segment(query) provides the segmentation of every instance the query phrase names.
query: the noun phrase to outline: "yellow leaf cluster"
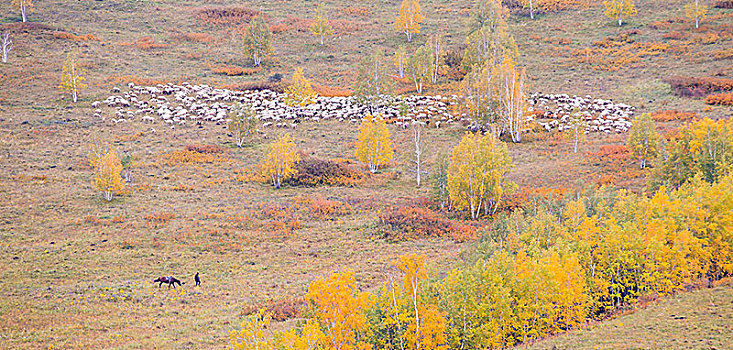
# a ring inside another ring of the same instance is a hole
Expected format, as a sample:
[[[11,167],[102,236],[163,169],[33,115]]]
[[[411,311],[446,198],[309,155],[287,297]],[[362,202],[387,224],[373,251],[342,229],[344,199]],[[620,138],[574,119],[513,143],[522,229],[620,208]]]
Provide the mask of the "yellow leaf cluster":
[[[493,213],[500,203],[505,191],[512,188],[513,183],[506,183],[504,179],[505,175],[513,165],[505,143],[490,134],[482,135],[467,132],[452,152],[451,161],[448,171],[448,191],[456,209],[468,209],[472,218],[478,218],[483,210],[484,214]]]
[[[87,79],[82,75],[86,72],[79,66],[76,52],[72,51],[67,54],[67,58],[63,67],[61,81],[59,88],[63,91],[72,94],[73,103],[77,102],[77,100],[79,91],[84,89],[88,86],[84,83]]]
[[[316,11],[316,16],[313,24],[309,28],[312,34],[320,37],[320,41],[321,45],[324,45],[324,37],[333,35],[333,30],[332,26],[328,23],[328,19],[326,13],[325,8],[323,4],[319,4]]]
[[[288,134],[280,136],[274,143],[269,145],[269,150],[263,162],[262,167],[263,175],[270,178],[274,187],[280,189],[283,180],[288,179],[297,172],[294,168],[295,163],[299,161],[300,157],[296,151],[296,146],[292,137]]]
[[[310,81],[304,77],[304,73],[302,68],[296,68],[295,72],[294,72],[291,85],[285,90],[284,102],[289,106],[294,107],[298,106],[303,107],[314,102],[315,100],[316,94],[313,89]]]
[[[394,24],[394,29],[399,32],[405,33],[408,39],[408,42],[411,42],[413,34],[419,34],[421,29],[421,23],[425,20],[425,16],[422,14],[419,0],[403,0],[401,3],[398,17]]]
[[[617,20],[620,27],[624,18],[636,16],[637,10],[635,4],[633,0],[607,0],[603,2],[605,9],[604,14],[609,18]]]
[[[110,150],[100,154],[91,154],[89,157],[90,164],[94,167],[94,185],[96,189],[102,192],[104,197],[108,201],[112,201],[113,195],[118,193],[124,188],[124,184],[122,180],[121,174],[123,166],[115,150]]]

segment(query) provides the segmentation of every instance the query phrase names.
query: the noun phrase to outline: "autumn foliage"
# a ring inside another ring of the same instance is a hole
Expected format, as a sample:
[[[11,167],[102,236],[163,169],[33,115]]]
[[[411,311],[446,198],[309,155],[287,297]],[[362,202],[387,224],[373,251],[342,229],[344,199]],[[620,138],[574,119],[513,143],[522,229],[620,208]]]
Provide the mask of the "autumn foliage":
[[[93,185],[98,191],[102,192],[105,200],[111,201],[114,195],[120,193],[124,187],[124,183],[121,176],[122,168],[122,164],[115,150],[106,150],[90,155],[89,160],[94,169],[94,180]]]
[[[710,105],[720,105],[733,106],[733,92],[729,92],[731,93],[726,93],[720,94],[710,95],[706,97],[705,102]]]
[[[394,24],[394,29],[398,32],[404,33],[407,36],[408,42],[411,42],[414,34],[419,34],[421,29],[421,23],[424,21],[425,17],[422,13],[419,0],[402,0],[400,7],[399,14]]]
[[[294,165],[299,161],[300,157],[295,148],[296,147],[292,137],[288,134],[281,136],[269,146],[269,150],[262,164],[263,175],[271,180],[274,187],[279,189],[283,181],[288,179],[293,176],[296,172]]]
[[[382,238],[395,241],[428,237],[443,237],[453,239],[457,241],[466,241],[476,238],[477,234],[477,228],[471,225],[462,223],[458,221],[446,218],[444,213],[437,212],[432,210],[426,206],[401,206],[390,208],[379,214],[379,224]]]
[[[358,139],[356,147],[356,155],[357,159],[369,167],[370,172],[374,173],[380,168],[386,165],[392,160],[393,154],[389,131],[386,126],[386,122],[380,117],[368,116],[363,119],[359,129]]]

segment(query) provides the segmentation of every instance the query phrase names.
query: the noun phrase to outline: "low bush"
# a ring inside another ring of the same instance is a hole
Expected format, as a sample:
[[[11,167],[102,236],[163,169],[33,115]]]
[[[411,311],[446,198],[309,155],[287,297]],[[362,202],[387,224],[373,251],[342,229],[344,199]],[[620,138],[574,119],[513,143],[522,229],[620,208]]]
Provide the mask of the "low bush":
[[[304,298],[286,298],[279,300],[269,300],[265,302],[258,303],[245,306],[242,311],[242,315],[245,316],[251,315],[256,313],[263,308],[272,314],[272,319],[280,322],[296,318],[303,318],[303,311],[306,309],[307,305]]]
[[[101,39],[93,35],[94,34],[77,35],[70,33],[61,31],[59,32],[54,32],[53,36],[57,39],[68,40],[76,42],[87,41],[101,41]]]
[[[352,168],[347,161],[341,160],[324,160],[316,158],[308,157],[300,160],[295,166],[296,174],[286,182],[292,186],[298,186],[313,187],[321,185],[332,186],[346,186],[351,187],[360,184],[365,178],[364,174]]]
[[[368,17],[372,15],[372,11],[369,8],[365,7],[361,7],[349,6],[340,10],[341,14],[345,16],[355,16]]]
[[[236,66],[225,66],[223,67],[214,68],[213,71],[216,74],[220,74],[230,76],[252,75],[262,70],[259,67],[255,68],[244,68]]]
[[[327,199],[320,195],[315,197],[296,197],[293,201],[299,205],[306,207],[311,215],[320,219],[335,219],[347,215],[351,212],[352,208],[350,204],[340,201]]]
[[[187,42],[202,43],[209,44],[215,42],[216,38],[214,36],[204,33],[181,33],[173,35],[173,39],[183,42]]]
[[[733,0],[718,0],[720,1],[716,1],[714,6],[715,8],[726,9],[733,9]]]
[[[285,89],[285,85],[281,82],[275,82],[267,80],[258,80],[260,81],[247,82],[243,83],[235,84],[224,85],[223,87],[227,89],[239,91],[246,91],[244,90],[256,91],[269,90],[280,93],[284,93]]]
[[[314,91],[320,96],[327,97],[346,97],[351,96],[352,92],[350,89],[336,86],[317,85],[315,83],[313,86]]]
[[[719,94],[714,95],[710,95],[706,97],[706,103],[710,105],[720,105],[733,106],[733,92],[729,93]]]
[[[699,78],[691,77],[678,77],[669,78],[669,83],[677,95],[689,97],[703,97],[715,92],[733,91],[733,79],[728,78],[712,77]]]
[[[652,119],[657,122],[680,121],[688,121],[696,118],[698,116],[693,112],[684,112],[676,110],[667,110],[663,111],[659,111],[651,113]]]
[[[471,225],[461,223],[457,221],[448,219],[441,213],[434,211],[427,207],[417,206],[399,206],[394,208],[390,208],[379,214],[379,224],[382,238],[395,241],[425,237],[445,237],[453,239],[457,241],[465,241],[477,238],[477,228]]]
[[[217,8],[207,7],[195,11],[194,16],[197,19],[203,24],[209,25],[224,26],[243,25],[250,22],[249,21],[260,13],[258,12],[260,11],[247,8],[239,7],[231,7]]]
[[[296,230],[302,227],[296,205],[285,203],[261,203],[259,206],[260,213],[259,214],[260,219],[264,221],[262,225],[264,232],[269,232],[278,235],[283,235],[290,236],[294,234]]]
[[[149,36],[145,36],[140,38],[136,41],[135,46],[140,49],[145,50],[161,49],[166,48],[170,45],[162,43],[156,43],[153,38]]]
[[[224,151],[221,147],[216,145],[200,144],[190,144],[186,146],[186,150],[191,152],[195,152],[207,154],[219,154],[224,152]]]
[[[599,152],[592,153],[588,153],[589,156],[596,157],[600,158],[602,160],[621,161],[625,161],[631,158],[631,154],[628,148],[624,145],[619,145],[613,144],[611,145],[605,145],[601,146]]]
[[[202,163],[212,163],[225,161],[227,159],[223,154],[223,150],[221,147],[214,145],[189,145],[183,150],[175,151],[167,153],[162,156],[162,164],[169,166],[173,166],[181,164],[186,165]]]

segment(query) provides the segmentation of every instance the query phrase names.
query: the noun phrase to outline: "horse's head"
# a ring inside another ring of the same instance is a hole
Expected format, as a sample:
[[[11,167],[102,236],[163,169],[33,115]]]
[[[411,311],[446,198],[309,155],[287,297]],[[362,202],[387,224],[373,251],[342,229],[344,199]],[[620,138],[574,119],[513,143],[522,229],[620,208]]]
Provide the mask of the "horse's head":
[[[160,277],[158,278],[157,278],[152,282],[162,282]]]

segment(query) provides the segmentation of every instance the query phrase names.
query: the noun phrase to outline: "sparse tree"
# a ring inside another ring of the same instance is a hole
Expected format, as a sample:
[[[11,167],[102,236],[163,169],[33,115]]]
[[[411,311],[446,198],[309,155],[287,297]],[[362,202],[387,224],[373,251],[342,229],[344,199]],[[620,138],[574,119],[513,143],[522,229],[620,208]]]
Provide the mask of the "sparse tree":
[[[440,70],[441,61],[441,57],[443,53],[443,37],[439,34],[430,35],[429,44],[431,55],[431,59],[433,64],[432,71],[432,76],[431,78],[432,84],[437,84],[437,81]]]
[[[512,162],[509,156],[506,144],[490,134],[482,135],[467,132],[452,152],[451,161],[448,171],[448,190],[454,206],[458,209],[468,209],[472,219],[478,218],[483,208],[484,216],[495,212],[508,188],[514,187],[513,183],[505,181],[504,176],[512,166]]]
[[[324,46],[324,37],[333,35],[333,29],[331,25],[329,25],[327,16],[324,5],[322,3],[318,5],[316,12],[316,16],[313,23],[310,27],[311,32],[316,36],[320,36],[320,44]]]
[[[257,120],[255,111],[252,109],[251,105],[239,102],[234,104],[229,114],[228,128],[233,135],[237,146],[242,147],[246,139],[252,136],[256,130]]]
[[[448,170],[450,163],[450,158],[445,154],[439,154],[435,166],[433,173],[434,189],[439,201],[441,209],[450,209],[450,198],[447,185],[448,183]]]
[[[584,140],[586,135],[585,132],[587,125],[588,125],[581,114],[577,111],[574,111],[568,116],[567,125],[564,130],[568,136],[573,142],[574,148],[574,153],[577,153],[578,147],[579,142]]]
[[[293,107],[303,107],[314,102],[316,97],[316,94],[313,89],[310,81],[304,77],[304,73],[302,68],[296,68],[293,76],[291,85],[285,90],[285,94],[284,101],[286,105]]]
[[[699,0],[695,0],[694,2],[689,3],[684,7],[686,16],[691,19],[694,19],[695,23],[695,29],[699,28],[699,22],[706,17],[708,8],[707,6],[699,4]]]
[[[289,134],[285,134],[277,139],[274,143],[270,144],[268,153],[263,163],[263,167],[264,175],[271,178],[273,186],[278,190],[281,186],[282,181],[287,179],[296,173],[293,165],[301,159],[296,151],[296,146],[292,138]]]
[[[7,63],[7,57],[8,53],[12,50],[13,46],[13,42],[10,38],[10,34],[11,33],[7,32],[2,35],[2,61],[3,63]]]
[[[67,58],[64,66],[63,66],[61,83],[59,87],[62,91],[73,94],[72,95],[73,102],[76,103],[78,98],[79,91],[84,89],[88,86],[84,83],[86,80],[83,75],[86,72],[79,66],[77,54],[75,51],[67,53]]]
[[[603,2],[606,9],[604,13],[607,17],[618,20],[618,26],[622,26],[623,20],[624,18],[636,16],[637,10],[635,5],[634,0],[607,0]]]
[[[407,67],[408,72],[412,77],[417,93],[422,93],[424,83],[432,74],[432,57],[427,47],[421,46],[408,58]]]
[[[243,37],[244,51],[246,55],[252,58],[255,67],[259,66],[264,58],[268,57],[274,53],[274,50],[272,46],[272,33],[265,20],[264,16],[261,14],[252,19],[246,29]]]
[[[377,50],[371,55],[365,57],[360,61],[358,69],[357,78],[353,89],[355,98],[363,103],[368,103],[373,112],[375,106],[379,104],[382,100],[382,95],[388,93],[390,86],[387,74],[388,68],[388,63],[385,58],[384,54],[381,50]]]
[[[493,100],[493,67],[486,63],[483,67],[474,69],[468,72],[461,83],[461,88],[469,110],[470,116],[474,119],[483,121],[487,123],[494,123],[496,115]]]
[[[475,68],[480,68],[486,65],[500,64],[503,57],[508,56],[514,59],[518,58],[518,48],[514,39],[508,32],[508,26],[504,16],[499,15],[500,12],[493,11],[497,15],[484,18],[483,22],[483,26],[475,30],[468,35],[465,42],[466,46],[461,64],[465,70],[469,71]]]
[[[108,150],[101,154],[90,154],[89,158],[94,167],[94,184],[95,188],[103,193],[103,197],[108,201],[112,200],[114,194],[118,193],[124,188],[124,184],[122,180],[121,173],[123,166],[115,150]]]
[[[398,74],[399,78],[404,78],[404,75],[407,58],[407,51],[404,45],[400,45],[396,51],[394,57],[394,64]]]
[[[512,141],[516,143],[521,142],[523,132],[526,122],[527,99],[524,91],[525,73],[516,67],[511,57],[506,56],[501,65],[495,66],[493,75],[496,89],[494,96],[497,98],[497,112],[506,130],[510,134]]]
[[[635,119],[632,126],[627,143],[627,147],[631,150],[633,156],[640,160],[640,168],[645,168],[648,164],[648,160],[656,156],[660,140],[660,137],[656,130],[654,121],[652,119],[650,113],[645,113]]]
[[[413,121],[412,126],[413,135],[414,151],[414,155],[415,157],[413,161],[415,165],[416,181],[417,187],[421,187],[421,180],[423,159],[422,154],[423,156],[424,149],[422,141],[422,130],[425,125],[423,122],[417,121]]]
[[[15,8],[15,9],[20,10],[22,17],[22,21],[25,22],[27,21],[27,14],[33,12],[34,10],[34,5],[32,0],[12,0],[12,3]]]
[[[535,19],[534,14],[534,1],[532,0],[522,0],[522,3],[525,8],[527,8],[528,7],[530,11],[530,17],[531,19]]]
[[[370,115],[363,119],[359,129],[359,133],[357,138],[356,151],[356,156],[359,161],[368,165],[370,172],[376,173],[379,168],[389,163],[393,157],[393,153],[389,131],[386,126],[386,123],[383,118]]]
[[[421,24],[425,18],[421,11],[419,0],[402,0],[399,12],[399,15],[394,24],[394,29],[399,32],[405,33],[409,42],[412,41],[413,34],[420,34]]]

